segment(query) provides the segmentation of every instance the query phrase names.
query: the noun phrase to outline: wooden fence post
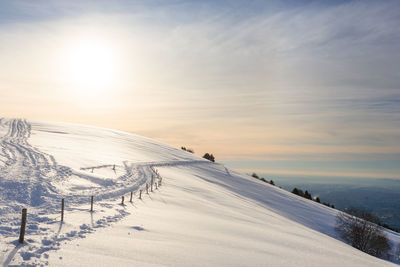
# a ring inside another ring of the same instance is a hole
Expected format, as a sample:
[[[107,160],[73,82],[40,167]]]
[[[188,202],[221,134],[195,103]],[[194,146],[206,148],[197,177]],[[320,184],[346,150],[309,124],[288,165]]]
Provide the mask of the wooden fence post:
[[[124,196],[122,196],[122,200],[121,204],[124,205]]]
[[[148,195],[148,184],[146,182],[146,192]]]
[[[22,210],[22,217],[20,233],[19,239],[19,243],[21,243],[21,245],[24,241],[25,230],[26,224],[27,210],[28,209],[24,208]]]
[[[132,202],[133,192],[134,191],[131,191],[130,198],[130,202]]]
[[[157,182],[156,181],[155,186],[157,190],[158,188]]]
[[[91,207],[90,211],[93,212],[93,196],[91,196]]]
[[[61,221],[65,220],[64,219],[64,197],[61,202]]]
[[[143,190],[140,190],[139,199],[141,199],[142,191]]]

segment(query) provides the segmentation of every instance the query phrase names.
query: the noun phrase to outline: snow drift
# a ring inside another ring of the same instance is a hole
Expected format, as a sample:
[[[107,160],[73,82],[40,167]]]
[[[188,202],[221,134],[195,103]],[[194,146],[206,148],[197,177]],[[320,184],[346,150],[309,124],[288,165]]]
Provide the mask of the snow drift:
[[[4,265],[30,265],[45,264],[65,266],[94,265],[147,265],[202,266],[206,265],[341,266],[379,266],[392,264],[363,253],[341,242],[334,230],[335,218],[338,211],[314,202],[307,200],[243,174],[232,171],[219,164],[207,161],[192,154],[144,137],[114,130],[80,125],[9,119],[0,119],[0,261]],[[19,245],[16,241],[18,237],[21,211],[23,207],[28,208],[28,219],[25,244]],[[162,186],[146,194],[145,185],[160,178],[157,173],[162,177]],[[395,249],[400,240],[398,233],[386,231]],[[60,223],[60,204],[63,197],[66,203],[65,221]],[[95,197],[95,212],[89,212],[89,196]],[[139,190],[143,190],[142,199],[138,199]],[[121,196],[125,196],[125,203],[121,204]],[[132,191],[132,202],[128,202]],[[393,255],[392,262],[398,260]]]

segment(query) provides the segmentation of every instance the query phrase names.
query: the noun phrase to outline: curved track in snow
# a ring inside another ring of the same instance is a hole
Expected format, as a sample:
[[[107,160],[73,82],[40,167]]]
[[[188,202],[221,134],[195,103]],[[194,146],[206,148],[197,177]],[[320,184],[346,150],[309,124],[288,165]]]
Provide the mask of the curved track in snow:
[[[65,199],[69,210],[79,210],[84,204],[87,208],[90,196],[95,196],[97,205],[110,206],[104,202],[115,200],[130,192],[135,192],[157,177],[153,167],[199,164],[209,163],[201,160],[183,161],[176,160],[153,162],[131,162],[127,160],[116,166],[112,164],[93,166],[87,166],[76,169],[58,164],[55,158],[51,155],[41,151],[28,142],[31,135],[31,125],[24,119],[1,119],[0,123],[4,136],[0,138],[0,235],[9,236],[15,236],[18,231],[19,217],[22,208],[28,207],[30,219],[30,227],[27,231],[28,234],[39,234],[49,229],[43,227],[43,222],[50,224],[54,223],[54,215],[59,213],[61,197]]]
[[[81,167],[75,168],[59,164],[54,156],[39,149],[28,142],[32,133],[32,126],[28,121],[21,119],[0,119],[0,174],[0,238],[4,243],[0,242],[0,251],[11,251],[5,259],[0,254],[0,261],[7,265],[11,262],[20,247],[13,248],[19,233],[21,208],[28,208],[28,220],[26,232],[26,237],[30,250],[22,249],[19,253],[24,260],[39,259],[46,251],[58,249],[62,241],[83,237],[101,227],[106,227],[130,214],[116,200],[131,192],[136,192],[144,188],[147,183],[158,178],[155,167],[197,164],[209,163],[201,160],[180,160],[173,157],[169,160],[148,162],[137,162],[125,160],[118,164],[106,164],[90,166],[83,162]],[[66,208],[66,225],[60,222],[60,210],[61,198],[65,198]],[[95,196],[95,210],[93,214],[89,212],[90,196]],[[75,226],[69,225],[68,221],[74,221]],[[89,213],[91,223],[86,220]]]
[[[22,204],[27,204],[34,207],[45,203],[45,198],[50,197],[54,197],[57,193],[57,191],[46,178],[50,176],[60,179],[59,171],[53,157],[36,150],[28,144],[27,140],[30,135],[30,125],[24,120],[11,120],[7,122],[9,128],[7,134],[0,140],[1,152],[1,156],[5,164],[0,169],[0,187],[8,190],[2,190],[0,201],[15,201]]]
[[[89,195],[96,195],[96,198],[101,200],[119,196],[124,193],[134,190],[136,190],[152,177],[150,166],[164,166],[170,164],[178,164],[174,162],[148,163],[142,164],[123,162],[123,166],[117,166],[120,170],[121,175],[114,177],[103,177],[93,173],[93,169],[99,170],[103,168],[112,168],[112,165],[98,166],[74,170],[66,166],[58,165],[53,156],[40,151],[28,143],[31,128],[29,124],[26,120],[14,119],[4,122],[8,127],[8,131],[6,135],[0,139],[0,145],[1,149],[0,156],[4,164],[0,169],[0,184],[1,192],[0,201],[9,203],[12,202],[28,205],[32,207],[39,207],[44,204],[48,210],[51,199],[58,199],[62,197],[67,197],[70,203],[78,204],[86,202]],[[90,185],[80,188],[75,186],[71,192],[65,192],[65,185],[75,180],[87,181]]]

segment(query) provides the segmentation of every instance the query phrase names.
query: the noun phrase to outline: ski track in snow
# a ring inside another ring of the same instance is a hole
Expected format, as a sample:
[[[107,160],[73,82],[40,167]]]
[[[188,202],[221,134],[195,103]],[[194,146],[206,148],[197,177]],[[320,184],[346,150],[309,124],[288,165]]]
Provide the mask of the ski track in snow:
[[[35,264],[45,264],[46,260],[42,256],[46,251],[58,249],[62,242],[76,238],[82,238],[99,228],[108,226],[130,214],[114,200],[132,191],[136,193],[153,179],[158,179],[153,167],[159,167],[198,164],[210,164],[205,161],[174,161],[142,162],[138,163],[125,161],[120,165],[109,164],[96,166],[82,167],[78,170],[58,164],[53,156],[43,152],[30,145],[28,141],[31,133],[31,125],[24,119],[0,119],[0,127],[8,127],[8,131],[0,140],[0,237],[8,241],[7,247],[0,252],[7,254],[2,266],[8,266],[17,252],[25,260],[31,260],[32,256],[38,260]],[[59,234],[65,223],[60,222],[60,208],[61,198],[65,198],[66,206],[66,216],[73,216],[84,212],[88,213],[89,197],[95,196],[95,205],[100,207],[100,216],[94,222],[92,213],[92,223],[82,223],[78,229],[69,229],[61,235]],[[23,246],[17,243],[19,233],[21,209],[28,206],[28,222],[26,232],[26,242]],[[67,194],[64,186],[75,180],[86,181],[95,186],[73,186]],[[116,177],[106,178],[96,175],[97,170],[106,169],[113,169]],[[118,176],[116,171],[124,173]]]

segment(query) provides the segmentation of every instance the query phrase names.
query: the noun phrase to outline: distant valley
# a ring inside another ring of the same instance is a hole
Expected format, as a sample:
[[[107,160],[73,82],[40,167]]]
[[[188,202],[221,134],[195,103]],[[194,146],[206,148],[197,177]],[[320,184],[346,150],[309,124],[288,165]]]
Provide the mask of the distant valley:
[[[298,177],[280,177],[274,178],[268,175],[261,175],[274,180],[277,185],[291,192],[294,187],[309,191],[313,197],[319,197],[324,202],[328,202],[334,204],[337,209],[342,210],[351,207],[363,208],[373,213],[379,217],[384,225],[385,224],[400,231],[400,180],[396,179],[387,179],[385,178],[379,179],[345,178],[329,177],[318,178],[314,177],[310,178]]]

